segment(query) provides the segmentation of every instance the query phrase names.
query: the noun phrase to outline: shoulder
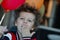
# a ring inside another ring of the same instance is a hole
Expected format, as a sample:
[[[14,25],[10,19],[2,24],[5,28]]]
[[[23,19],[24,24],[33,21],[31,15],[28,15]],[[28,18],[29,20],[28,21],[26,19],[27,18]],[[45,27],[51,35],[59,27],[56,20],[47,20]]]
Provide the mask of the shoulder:
[[[13,40],[13,38],[16,39],[16,37],[15,33],[11,32],[7,32],[9,33],[4,34],[2,38],[3,40],[7,40],[8,39],[9,40]]]

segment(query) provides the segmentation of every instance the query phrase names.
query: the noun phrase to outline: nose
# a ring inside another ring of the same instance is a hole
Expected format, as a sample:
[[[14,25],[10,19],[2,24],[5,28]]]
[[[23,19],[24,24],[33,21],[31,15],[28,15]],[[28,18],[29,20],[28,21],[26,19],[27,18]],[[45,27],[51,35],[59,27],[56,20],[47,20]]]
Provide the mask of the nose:
[[[27,24],[27,19],[26,21],[25,19],[23,23]]]

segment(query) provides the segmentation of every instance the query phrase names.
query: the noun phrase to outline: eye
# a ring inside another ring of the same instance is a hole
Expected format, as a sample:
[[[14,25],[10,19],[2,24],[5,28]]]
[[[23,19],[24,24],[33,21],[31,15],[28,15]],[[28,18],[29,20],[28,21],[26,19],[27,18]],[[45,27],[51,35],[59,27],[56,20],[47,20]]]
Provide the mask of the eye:
[[[30,22],[32,22],[32,20],[27,20]]]
[[[25,18],[20,18],[22,20]]]

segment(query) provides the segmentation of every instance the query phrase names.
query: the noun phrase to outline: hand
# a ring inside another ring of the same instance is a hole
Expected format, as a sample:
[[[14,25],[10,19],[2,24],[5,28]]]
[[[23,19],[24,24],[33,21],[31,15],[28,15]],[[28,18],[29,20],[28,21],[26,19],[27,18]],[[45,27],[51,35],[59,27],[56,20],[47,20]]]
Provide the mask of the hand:
[[[4,32],[8,31],[7,28],[8,27],[0,26],[0,38],[2,36]]]
[[[35,32],[30,33],[30,30],[28,29],[22,29],[21,33],[22,31],[22,36],[25,37],[32,37],[32,36]]]

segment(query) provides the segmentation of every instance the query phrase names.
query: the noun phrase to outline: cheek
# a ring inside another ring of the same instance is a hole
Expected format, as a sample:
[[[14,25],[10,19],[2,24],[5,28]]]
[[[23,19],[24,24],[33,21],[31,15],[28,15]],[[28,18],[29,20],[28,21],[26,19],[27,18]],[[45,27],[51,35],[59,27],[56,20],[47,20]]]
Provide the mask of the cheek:
[[[33,27],[34,23],[33,21],[32,23],[28,23],[28,27],[31,28]]]
[[[21,32],[21,28],[22,22],[18,21],[15,23],[15,24],[20,32]]]
[[[17,20],[15,24],[17,24],[15,25],[20,27],[22,25],[23,21],[19,20]]]

